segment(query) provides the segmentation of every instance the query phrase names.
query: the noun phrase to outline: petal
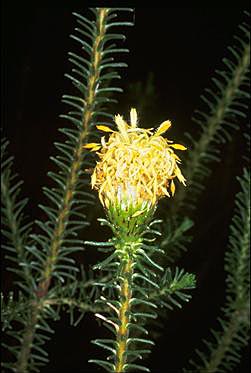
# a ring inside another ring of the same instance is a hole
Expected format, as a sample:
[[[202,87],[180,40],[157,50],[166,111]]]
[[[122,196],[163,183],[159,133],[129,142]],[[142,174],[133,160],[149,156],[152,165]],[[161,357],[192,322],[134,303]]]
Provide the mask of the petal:
[[[170,187],[172,195],[173,197],[175,193],[175,185],[173,180],[172,179]]]
[[[97,151],[102,147],[100,146],[97,147],[92,149],[91,148],[91,152],[93,152]]]
[[[128,127],[128,126],[126,122],[120,114],[116,114],[118,115],[115,115],[114,119],[116,124],[117,124],[119,130],[120,128],[127,129]]]
[[[115,132],[113,130],[106,126],[102,125],[98,125],[96,126],[100,131],[107,132]]]
[[[101,144],[104,148],[106,146],[105,137],[106,136],[102,136],[101,139]]]
[[[83,144],[83,148],[90,149],[97,147],[100,147],[100,144],[98,143],[88,143],[84,145]]]
[[[178,178],[181,183],[186,186],[185,180],[186,182],[186,180],[182,174],[181,171],[177,165],[176,167],[175,174]]]
[[[151,144],[152,146],[153,147],[158,150],[161,151],[163,151],[163,147],[161,147],[161,146],[157,144],[152,142]]]
[[[126,123],[121,115],[117,114],[114,118],[118,128],[122,136],[125,140],[128,140],[128,134],[127,132],[128,128],[128,124]]]
[[[137,128],[137,112],[135,108],[132,108],[130,112],[130,118],[131,126],[135,128],[136,126]]]
[[[167,120],[168,121],[165,121],[160,125],[155,133],[155,135],[160,135],[168,130],[171,126],[171,121]]]
[[[178,163],[181,163],[181,159],[175,154],[173,153],[172,155],[176,160]]]
[[[170,195],[166,188],[162,188],[162,190],[166,196],[170,197]]]
[[[144,213],[146,211],[144,210],[139,210],[135,212],[132,216],[132,217],[136,217]]]
[[[91,177],[91,186],[93,190],[95,183],[96,185],[96,173],[94,172]]]
[[[168,145],[171,147],[178,150],[186,150],[188,149],[184,146],[180,144],[170,144],[172,145]]]

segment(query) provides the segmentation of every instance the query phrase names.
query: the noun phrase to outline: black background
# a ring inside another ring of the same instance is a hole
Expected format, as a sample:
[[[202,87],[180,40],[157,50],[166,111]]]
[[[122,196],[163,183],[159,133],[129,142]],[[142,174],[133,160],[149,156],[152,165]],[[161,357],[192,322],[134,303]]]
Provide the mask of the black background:
[[[70,72],[71,66],[67,59],[67,51],[79,52],[79,47],[69,36],[76,25],[72,12],[88,13],[87,8],[63,0],[57,5],[44,5],[33,2],[23,4],[4,1],[2,8],[2,127],[10,142],[9,150],[15,157],[15,168],[24,182],[24,195],[29,196],[30,202],[27,212],[31,219],[43,218],[37,204],[45,201],[40,187],[49,183],[46,173],[51,166],[49,156],[55,153],[53,142],[63,139],[57,130],[66,123],[57,117],[68,110],[61,101],[62,94],[74,94],[74,89],[63,73]],[[231,44],[239,23],[243,20],[243,8],[148,8],[136,7],[134,27],[124,31],[127,36],[125,44],[131,51],[123,60],[128,63],[128,68],[121,70],[121,86],[125,91],[124,95],[118,96],[119,102],[116,111],[127,115],[131,106],[136,104],[133,92],[128,93],[129,83],[145,82],[149,72],[153,72],[156,96],[149,106],[149,116],[139,112],[144,127],[144,120],[148,125],[155,126],[170,118],[174,124],[169,137],[185,144],[184,131],[188,131],[196,136],[196,127],[191,120],[192,112],[201,105],[200,96],[208,85],[215,69],[222,67],[221,59],[228,53],[226,47]],[[180,372],[203,337],[207,337],[210,328],[217,326],[216,319],[224,300],[224,251],[226,247],[229,223],[231,219],[234,203],[234,195],[238,188],[235,176],[241,175],[244,144],[241,132],[234,135],[234,141],[222,147],[222,163],[212,165],[213,172],[206,189],[198,203],[200,210],[195,217],[194,242],[192,247],[178,264],[198,276],[198,286],[194,293],[193,300],[180,311],[173,312],[170,316],[170,321],[163,325],[163,334],[146,364],[155,372]],[[91,339],[100,338],[100,330],[92,315],[87,315],[77,329],[70,327],[68,317],[62,314],[62,319],[54,325],[55,333],[48,345],[50,364],[41,370],[42,373],[103,371],[86,363],[89,358],[100,358],[100,351],[90,344]],[[81,263],[93,263],[98,259],[94,250],[88,250],[78,258]],[[245,351],[240,372],[248,372],[248,351]],[[98,241],[96,225],[85,233]],[[10,287],[10,275],[3,274],[6,288]],[[125,17],[132,19],[132,14]]]

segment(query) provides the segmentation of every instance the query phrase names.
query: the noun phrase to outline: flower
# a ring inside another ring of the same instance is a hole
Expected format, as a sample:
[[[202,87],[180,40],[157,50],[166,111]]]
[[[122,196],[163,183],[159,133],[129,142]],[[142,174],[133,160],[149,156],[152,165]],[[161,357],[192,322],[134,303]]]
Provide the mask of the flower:
[[[101,203],[107,208],[112,204],[119,204],[125,211],[129,205],[145,207],[149,208],[154,207],[158,200],[165,196],[170,197],[169,188],[173,196],[175,192],[174,178],[176,178],[185,185],[185,179],[178,165],[181,161],[179,157],[175,154],[174,150],[187,150],[183,145],[173,143],[162,136],[171,127],[171,122],[168,120],[163,122],[156,130],[139,128],[137,125],[138,119],[136,109],[132,108],[130,112],[130,126],[119,114],[114,117],[118,130],[114,131],[109,127],[102,125],[97,126],[98,130],[111,134],[107,142],[104,135],[101,139],[101,143],[90,143],[83,146],[92,151],[96,151],[99,158],[91,178],[91,183],[92,187],[98,190]]]

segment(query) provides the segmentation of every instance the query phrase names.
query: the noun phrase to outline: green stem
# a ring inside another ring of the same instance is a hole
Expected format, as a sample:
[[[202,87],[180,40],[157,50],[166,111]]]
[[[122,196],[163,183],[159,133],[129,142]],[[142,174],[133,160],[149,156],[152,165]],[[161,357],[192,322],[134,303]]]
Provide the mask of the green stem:
[[[198,142],[196,142],[194,149],[188,153],[188,158],[183,172],[187,180],[188,185],[192,186],[194,179],[195,179],[198,168],[203,161],[203,155],[207,150],[216,133],[227,115],[229,109],[238,95],[240,87],[245,79],[250,63],[250,46],[248,43],[243,51],[242,57],[234,70],[231,78],[226,86],[222,96],[219,100],[211,116],[205,124],[203,132]],[[181,207],[187,195],[187,190],[184,188],[179,188],[175,196],[175,204],[172,204],[173,212],[177,213]]]
[[[102,58],[102,47],[101,47],[105,34],[106,19],[108,12],[108,8],[101,8],[98,10],[97,23],[97,34],[93,46],[91,59],[92,63],[90,70],[90,75],[88,81],[88,85],[86,99],[86,104],[82,120],[82,132],[81,130],[78,144],[75,150],[72,164],[66,183],[65,192],[60,210],[59,211],[58,217],[51,242],[50,253],[47,259],[44,270],[43,277],[39,285],[39,291],[42,295],[46,294],[50,284],[54,266],[57,260],[58,255],[64,236],[65,229],[67,225],[75,188],[77,184],[79,172],[82,162],[81,162],[83,151],[83,146],[89,133],[89,128],[96,99],[96,92],[95,90],[97,82],[99,78],[100,70],[100,66]]]
[[[240,224],[242,228],[242,234],[236,231],[237,230],[232,231],[232,236],[238,243],[238,247],[232,247],[228,253],[226,270],[228,271],[229,281],[227,281],[227,286],[228,298],[226,305],[224,318],[228,320],[219,339],[216,347],[212,352],[209,360],[203,368],[210,372],[218,372],[218,368],[223,360],[227,361],[229,351],[231,351],[231,347],[238,344],[236,342],[242,328],[246,325],[249,331],[249,321],[250,309],[248,296],[249,290],[249,271],[247,267],[249,262],[250,232],[250,186],[249,179],[250,175],[244,173],[242,183],[243,191],[238,194],[236,198],[236,205],[238,209],[235,213],[233,220],[233,223],[240,214],[241,218]],[[240,207],[239,202],[240,200],[244,202],[244,206]],[[238,249],[238,254],[234,251]]]
[[[213,352],[208,363],[207,363],[205,367],[206,371],[214,373],[218,372],[218,369],[222,361],[225,357],[234,339],[238,334],[240,323],[239,312],[237,311],[232,314],[232,315],[226,328],[220,339],[217,347]]]
[[[55,226],[47,259],[44,267],[43,274],[36,293],[38,300],[34,303],[32,317],[24,333],[21,349],[19,355],[16,369],[18,373],[23,373],[27,371],[28,362],[33,341],[37,322],[41,308],[38,305],[40,299],[46,297],[50,285],[53,272],[58,256],[60,248],[63,242],[64,234],[67,225],[72,203],[74,192],[77,184],[82,161],[83,146],[89,133],[89,129],[96,100],[96,87],[100,72],[100,66],[102,59],[102,44],[106,30],[105,26],[109,9],[105,8],[99,8],[96,21],[97,31],[92,50],[90,72],[86,97],[85,99],[86,103],[82,119],[82,130],[80,133],[78,144],[75,150],[72,164],[66,182],[65,191],[61,207],[58,212],[58,218]]]
[[[16,373],[24,373],[28,372],[28,361],[30,354],[34,337],[34,334],[36,326],[38,321],[39,315],[39,303],[36,302],[31,309],[31,315],[29,321],[26,325],[26,328],[24,332],[21,349],[18,358],[15,368]]]
[[[19,262],[25,261],[24,248],[25,243],[21,233],[20,234],[21,224],[17,217],[15,213],[15,206],[17,202],[13,197],[10,192],[11,187],[8,172],[5,173],[5,169],[2,174],[1,181],[1,191],[2,195],[1,199],[3,204],[5,207],[5,214],[6,222],[8,225],[9,230],[10,228],[11,237],[10,239],[12,244],[16,251],[17,257]],[[31,275],[29,268],[27,266],[23,266],[23,271],[27,283],[30,283],[29,279]]]
[[[250,283],[249,278],[250,274],[250,270],[247,271],[248,263],[250,263],[250,251],[249,253],[250,248],[250,194],[248,194],[250,192],[250,184],[248,184],[246,192],[249,196],[246,200],[247,202],[246,211],[239,211],[243,214],[244,218],[242,222],[243,228],[243,235],[240,239],[240,247],[239,254],[237,260],[237,264],[235,269],[231,275],[235,276],[236,287],[231,286],[231,288],[228,287],[227,290],[230,294],[235,291],[236,300],[236,304],[240,304],[246,301],[247,295],[249,292],[248,288],[247,283]]]
[[[124,372],[124,367],[126,363],[126,356],[127,346],[129,335],[128,325],[130,321],[130,302],[132,298],[132,292],[131,287],[133,272],[133,261],[130,259],[126,259],[122,264],[121,274],[120,293],[119,300],[121,305],[119,311],[119,316],[120,323],[119,327],[117,331],[116,345],[115,370],[116,373],[120,373]]]

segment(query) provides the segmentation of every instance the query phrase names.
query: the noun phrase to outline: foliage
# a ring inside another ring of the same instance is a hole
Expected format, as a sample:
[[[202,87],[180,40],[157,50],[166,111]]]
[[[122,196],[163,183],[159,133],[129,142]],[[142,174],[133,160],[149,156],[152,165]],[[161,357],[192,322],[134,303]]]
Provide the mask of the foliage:
[[[9,270],[14,272],[23,279],[18,284],[23,289],[27,287],[26,283],[34,280],[33,279],[28,266],[29,258],[29,252],[25,250],[25,245],[29,243],[29,235],[32,223],[25,221],[23,211],[28,202],[28,198],[20,198],[21,186],[23,182],[18,180],[18,175],[13,173],[13,157],[7,156],[7,148],[9,143],[4,137],[1,141],[1,193],[2,215],[2,226],[1,233],[6,239],[6,243],[3,243],[2,248],[8,251],[6,258],[13,263],[17,264],[22,263],[22,269],[17,270],[14,266],[8,267]]]
[[[196,367],[196,371],[225,372],[231,372],[240,363],[242,349],[247,344],[250,330],[250,246],[250,174],[248,170],[244,169],[243,177],[239,178],[241,190],[236,196],[235,203],[235,212],[230,226],[229,243],[225,256],[225,270],[227,274],[226,283],[226,302],[222,310],[222,317],[218,318],[219,330],[211,330],[213,341],[204,341],[208,348],[206,352],[196,351],[200,358],[201,363],[190,362]]]
[[[168,242],[172,243],[172,238],[170,235],[170,227],[174,227],[171,234],[173,235],[180,230],[184,223],[188,230],[193,226],[191,219],[194,218],[193,212],[198,203],[200,194],[206,188],[205,184],[211,172],[210,167],[214,162],[221,162],[221,151],[222,145],[231,140],[235,129],[240,131],[240,120],[247,119],[250,95],[249,88],[250,54],[250,34],[248,24],[244,21],[239,27],[240,30],[235,37],[235,45],[228,48],[230,52],[230,57],[223,59],[223,70],[217,70],[212,80],[214,88],[206,89],[201,99],[206,103],[205,110],[195,110],[193,120],[199,127],[199,137],[196,141],[189,133],[185,133],[190,145],[190,149],[185,160],[184,169],[184,174],[187,180],[189,189],[189,194],[183,189],[178,186],[173,205],[171,203],[171,212],[170,216],[165,217],[163,236],[160,243],[163,248],[166,248],[167,258],[167,263],[171,263],[179,258],[189,242],[189,237],[186,235],[181,238],[186,245],[177,246],[173,246],[170,253]],[[186,217],[181,219],[181,214]],[[186,219],[191,222],[186,224]]]
[[[187,178],[190,192],[186,193],[180,188],[177,194],[174,205],[174,212],[181,209],[187,213],[195,207],[199,195],[205,188],[204,183],[210,174],[210,163],[221,161],[220,152],[220,144],[224,144],[232,139],[233,131],[240,129],[240,120],[247,117],[250,97],[249,86],[250,52],[250,35],[248,23],[244,22],[239,26],[240,31],[235,36],[235,41],[234,45],[228,47],[229,52],[229,56],[223,58],[223,66],[220,70],[216,68],[215,75],[212,79],[212,88],[206,88],[201,98],[205,104],[205,110],[195,110],[193,120],[199,127],[199,139],[195,140],[189,133],[185,133],[191,145],[192,149],[188,154],[185,164],[185,174]]]
[[[19,190],[20,183],[14,182],[9,170],[10,162],[8,158],[4,164],[6,168],[1,185],[3,198],[5,221],[9,229],[5,234],[9,242],[7,249],[13,254],[9,259],[14,260],[17,265],[12,270],[21,277],[26,276],[26,282],[19,280],[19,285],[26,293],[30,307],[28,312],[23,312],[21,320],[22,328],[12,334],[21,346],[7,346],[14,355],[15,363],[4,365],[18,372],[38,370],[39,365],[48,361],[46,351],[41,347],[47,337],[44,332],[53,332],[46,319],[57,319],[58,315],[48,300],[56,296],[55,291],[59,290],[61,285],[69,281],[76,282],[76,276],[78,269],[73,258],[68,256],[75,252],[83,249],[83,241],[76,237],[78,231],[88,225],[84,211],[87,206],[93,204],[94,196],[83,188],[88,182],[84,170],[91,165],[83,146],[90,136],[96,136],[95,126],[105,117],[112,118],[107,112],[106,105],[115,100],[107,97],[107,93],[114,92],[120,92],[121,88],[111,85],[105,86],[106,81],[121,78],[115,69],[127,66],[122,62],[114,62],[113,54],[129,52],[126,48],[118,48],[117,41],[125,39],[124,35],[111,31],[117,27],[128,26],[132,23],[118,20],[117,12],[132,11],[126,8],[91,8],[92,17],[87,17],[74,13],[79,27],[74,30],[79,34],[70,36],[81,45],[84,53],[80,55],[72,52],[69,53],[69,60],[73,65],[72,74],[66,74],[78,91],[78,95],[63,95],[63,101],[73,109],[62,117],[71,123],[71,127],[62,128],[58,130],[66,136],[64,143],[54,142],[59,154],[51,158],[57,169],[48,173],[49,177],[53,180],[55,187],[44,187],[44,193],[48,200],[48,205],[39,205],[44,213],[44,220],[36,220],[37,228],[30,235],[28,230],[29,226],[21,226],[21,211],[27,200],[16,201],[16,196]],[[29,235],[29,241],[24,243],[24,238]],[[58,292],[58,297],[63,296],[62,292]]]
[[[100,365],[108,371],[121,371],[136,370],[149,371],[147,368],[134,362],[138,358],[143,359],[142,354],[148,354],[153,343],[145,326],[147,320],[156,319],[158,306],[172,309],[174,305],[181,308],[181,302],[187,302],[191,297],[186,290],[195,288],[195,276],[176,268],[174,277],[168,268],[161,277],[159,273],[165,270],[151,259],[153,253],[162,253],[161,249],[154,245],[148,243],[153,241],[152,236],[160,233],[151,227],[159,222],[144,214],[134,217],[135,209],[125,214],[120,209],[118,215],[111,207],[108,211],[109,220],[99,219],[103,225],[108,225],[112,230],[115,237],[103,243],[93,242],[85,242],[91,245],[100,246],[99,251],[111,253],[104,261],[94,267],[108,272],[112,276],[106,281],[98,281],[97,285],[102,288],[102,297],[95,302],[108,308],[105,315],[101,314],[96,314],[107,328],[115,335],[115,339],[97,339],[92,342],[111,353],[106,360],[94,359],[89,361]],[[125,352],[120,352],[120,346],[126,342]],[[121,330],[127,330],[126,337]],[[129,213],[133,218],[128,220]]]
[[[87,312],[94,313],[114,336],[96,339],[92,342],[110,353],[106,361],[95,357],[90,360],[109,371],[118,371],[120,365],[126,371],[150,371],[144,365],[138,364],[137,359],[144,359],[158,339],[160,327],[155,334],[153,325],[161,325],[162,319],[176,308],[180,309],[193,298],[190,292],[196,285],[195,275],[177,267],[176,263],[183,253],[194,244],[191,230],[194,225],[194,209],[198,207],[199,196],[206,185],[213,163],[221,161],[223,156],[221,149],[226,142],[231,141],[235,130],[239,130],[241,121],[246,121],[249,97],[248,78],[250,59],[249,31],[246,22],[241,25],[234,46],[229,47],[229,57],[223,59],[223,66],[212,79],[215,88],[206,89],[202,99],[206,104],[205,108],[195,112],[194,121],[199,127],[197,140],[187,133],[191,150],[186,157],[184,173],[188,182],[189,194],[179,187],[170,210],[160,209],[156,220],[152,216],[145,222],[141,214],[129,221],[119,213],[120,224],[113,224],[114,217],[98,218],[101,224],[112,229],[113,237],[103,242],[82,240],[79,235],[90,223],[90,211],[96,210],[95,197],[89,190],[89,171],[95,163],[84,147],[87,142],[95,141],[100,135],[96,129],[97,125],[111,126],[115,93],[123,91],[112,82],[120,77],[118,69],[126,66],[125,62],[116,62],[116,54],[129,52],[118,44],[125,39],[124,35],[113,30],[124,28],[133,24],[123,19],[124,12],[132,12],[131,8],[91,8],[86,15],[74,13],[77,23],[76,34],[70,37],[82,47],[81,53],[69,52],[69,60],[73,66],[71,74],[66,74],[77,93],[64,95],[61,101],[70,106],[70,111],[60,116],[68,123],[59,130],[65,137],[64,142],[55,142],[56,154],[51,157],[52,165],[48,175],[53,185],[42,188],[48,203],[39,205],[43,215],[43,219],[29,222],[25,215],[29,200],[22,197],[21,188],[22,183],[14,172],[13,158],[7,155],[8,140],[4,139],[1,144],[1,187],[3,248],[17,288],[7,294],[1,294],[2,328],[7,336],[2,346],[12,354],[1,366],[7,371],[20,372],[37,372],[49,361],[46,344],[54,332],[52,321],[59,320],[64,312],[69,313],[71,325],[77,326]],[[243,347],[248,341],[250,311],[249,307],[250,187],[250,176],[247,167],[239,180],[241,189],[235,199],[235,212],[230,226],[229,243],[225,255],[226,289],[226,302],[221,312],[218,330],[212,330],[213,341],[206,342],[208,349],[202,352],[196,350],[201,360],[192,363],[197,371],[231,371],[240,361]],[[83,252],[84,246],[92,245],[108,256],[92,270],[85,267],[79,269],[74,258],[77,252]],[[137,83],[135,96],[142,97],[141,110],[148,110],[156,97],[154,90],[154,77],[149,75],[145,88]],[[127,345],[123,351],[123,325],[128,326]],[[246,132],[244,136],[249,142],[250,152],[250,136]],[[129,86],[129,92],[133,92],[133,86]],[[153,224],[159,224],[158,228],[153,228]]]

